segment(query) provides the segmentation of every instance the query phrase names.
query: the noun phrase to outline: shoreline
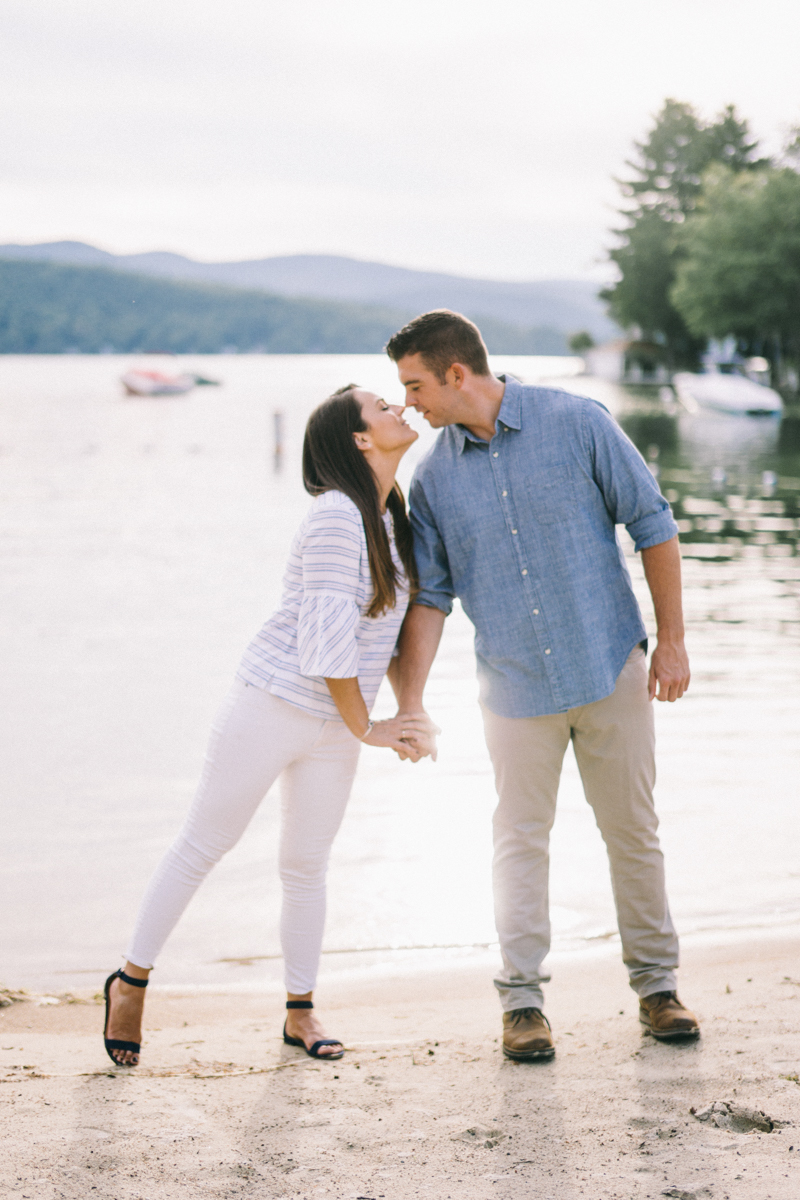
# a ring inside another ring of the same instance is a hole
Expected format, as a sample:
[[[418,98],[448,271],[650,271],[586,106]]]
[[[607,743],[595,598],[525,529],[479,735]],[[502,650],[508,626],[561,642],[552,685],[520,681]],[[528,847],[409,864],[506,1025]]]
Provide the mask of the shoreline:
[[[142,1066],[131,1073],[113,1067],[101,1048],[102,1009],[85,989],[75,1003],[17,1003],[0,1010],[0,1090],[7,1134],[0,1156],[0,1178],[10,1196],[82,1199],[93,1190],[110,1200],[164,1200],[187,1193],[211,1197],[366,1198],[480,1200],[493,1196],[563,1200],[645,1200],[666,1195],[704,1200],[793,1200],[800,1190],[800,933],[735,940],[709,945],[685,939],[679,994],[703,1021],[702,1039],[682,1045],[658,1044],[639,1030],[636,1002],[614,946],[580,958],[553,958],[553,976],[545,994],[558,1050],[550,1064],[513,1064],[500,1055],[500,1011],[485,961],[369,977],[326,976],[316,998],[331,1035],[343,1036],[350,1050],[340,1063],[322,1064],[281,1043],[282,999],[274,993],[156,987],[149,997]],[[716,1127],[691,1115],[716,1101],[764,1112],[776,1124],[770,1132]]]
[[[318,989],[341,984],[354,984],[436,974],[444,971],[466,969],[483,970],[490,981],[500,962],[499,942],[459,945],[365,948],[323,951]],[[202,983],[191,980],[160,982],[156,971],[151,975],[149,996],[159,993],[174,995],[281,995],[283,991],[281,955],[244,956],[195,964],[194,973],[227,966],[272,972],[272,978],[233,979]],[[711,927],[679,934],[682,951],[711,950],[753,942],[800,942],[800,921],[782,923],[754,924],[743,927]],[[35,975],[27,980],[0,979],[0,986],[28,993],[34,1001],[37,996],[80,995],[95,994],[87,979],[96,978],[99,987],[115,965],[113,960],[103,968],[59,971],[42,980]],[[544,963],[545,974],[565,964],[600,961],[621,962],[621,946],[617,933],[610,937],[600,937],[565,946],[566,939],[554,939],[556,943]],[[124,956],[119,956],[119,965],[124,965]]]

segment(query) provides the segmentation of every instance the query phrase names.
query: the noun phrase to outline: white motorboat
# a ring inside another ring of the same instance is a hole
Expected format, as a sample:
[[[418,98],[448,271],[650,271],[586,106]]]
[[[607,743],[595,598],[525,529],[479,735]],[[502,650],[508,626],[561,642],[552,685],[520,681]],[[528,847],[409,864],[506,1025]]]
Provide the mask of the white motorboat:
[[[748,415],[773,415],[782,413],[783,403],[779,394],[768,386],[754,381],[734,369],[726,370],[717,369],[701,374],[678,372],[673,378],[673,385],[680,401],[689,412],[696,412],[701,408],[714,410],[726,413]]]
[[[147,396],[176,395],[186,393],[196,386],[198,381],[196,375],[187,373],[171,376],[154,370],[132,369],[121,376],[121,381],[128,395]]]

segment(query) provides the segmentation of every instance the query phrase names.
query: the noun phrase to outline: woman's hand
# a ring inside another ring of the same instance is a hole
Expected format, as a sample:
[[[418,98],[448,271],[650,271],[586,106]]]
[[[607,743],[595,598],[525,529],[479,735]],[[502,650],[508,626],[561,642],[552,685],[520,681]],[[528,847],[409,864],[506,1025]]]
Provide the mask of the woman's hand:
[[[424,733],[415,732],[403,740],[405,744],[403,751],[398,751],[399,757],[403,759],[412,757],[409,751],[412,747],[417,755],[412,761],[417,761],[422,757],[430,755],[433,761],[437,760],[438,752],[436,739],[442,730],[435,724],[424,710],[413,713],[400,713],[396,719],[402,723],[404,728],[410,729],[412,722],[424,722]]]
[[[435,753],[435,727],[426,714],[413,714],[374,722],[373,728],[369,735],[362,739],[365,744],[373,746],[393,749],[402,758],[416,762],[426,755]]]

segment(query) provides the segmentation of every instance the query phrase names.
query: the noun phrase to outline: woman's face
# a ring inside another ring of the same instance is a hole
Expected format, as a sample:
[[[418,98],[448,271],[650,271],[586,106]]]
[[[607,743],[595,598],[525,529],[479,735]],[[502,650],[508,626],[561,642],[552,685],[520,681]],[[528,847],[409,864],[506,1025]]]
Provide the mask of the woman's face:
[[[374,449],[383,452],[391,452],[402,448],[406,448],[418,438],[418,433],[408,425],[403,416],[404,408],[398,405],[389,405],[381,396],[361,389],[355,389],[354,395],[361,408],[363,418],[368,428],[366,432]]]

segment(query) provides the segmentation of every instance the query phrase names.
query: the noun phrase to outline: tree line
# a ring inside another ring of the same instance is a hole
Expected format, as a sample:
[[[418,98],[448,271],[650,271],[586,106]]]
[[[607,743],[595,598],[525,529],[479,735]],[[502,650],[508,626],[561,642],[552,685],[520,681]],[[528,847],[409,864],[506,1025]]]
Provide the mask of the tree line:
[[[735,338],[741,355],[762,355],[771,361],[776,382],[796,381],[800,357],[800,136],[797,131],[779,156],[763,156],[747,124],[730,105],[713,121],[704,121],[690,104],[667,99],[645,141],[636,143],[627,178],[618,180],[626,202],[621,212],[623,224],[613,231],[619,242],[609,253],[618,270],[618,282],[600,294],[623,329],[636,328],[643,339],[660,344],[669,367],[696,368],[709,339]]]
[[[131,352],[213,353],[230,352],[299,353],[379,353],[390,336],[416,313],[346,302],[293,298],[219,286],[181,283],[107,268],[69,266],[22,260],[0,260],[0,353],[33,354]],[[566,354],[564,334],[549,328],[522,328],[476,315],[491,352],[509,354]]]

